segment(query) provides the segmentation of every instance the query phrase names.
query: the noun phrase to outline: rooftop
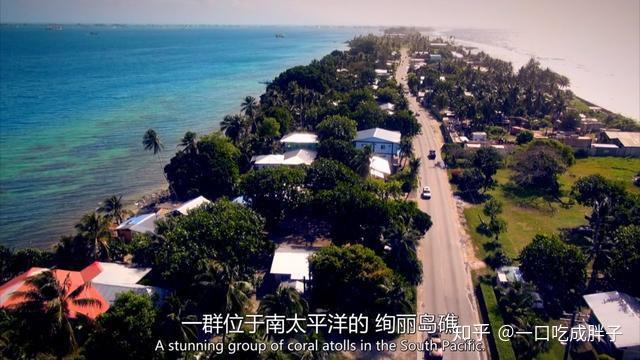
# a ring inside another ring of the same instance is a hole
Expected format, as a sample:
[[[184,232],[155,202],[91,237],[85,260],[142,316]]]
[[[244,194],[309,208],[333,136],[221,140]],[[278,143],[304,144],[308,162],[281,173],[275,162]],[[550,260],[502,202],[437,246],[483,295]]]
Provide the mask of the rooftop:
[[[613,131],[605,131],[606,136],[610,139],[616,139],[625,147],[640,147],[640,132],[635,132]]]
[[[313,254],[315,250],[310,249],[279,247],[274,253],[270,273],[278,275],[289,275],[291,280],[302,280],[310,278],[309,271],[309,264],[308,260],[309,256]]]
[[[356,136],[355,141],[362,141],[375,139],[389,142],[399,144],[401,141],[401,133],[397,131],[393,131],[380,128],[372,128],[370,129],[358,131]]]
[[[318,143],[317,135],[312,133],[298,132],[293,132],[295,133],[290,133],[282,137],[280,141],[282,143],[288,143],[309,144]]]
[[[617,335],[611,340],[618,349],[637,346],[640,345],[640,312],[640,304],[638,300],[624,293],[614,291],[610,292],[598,293],[583,296],[584,300],[591,309],[594,315],[606,331],[610,331],[614,330],[608,326],[620,327]]]
[[[387,176],[391,174],[391,166],[388,160],[382,157],[376,156],[372,156],[370,160],[370,174],[375,177],[381,178],[385,178]]]
[[[523,282],[523,276],[521,272],[519,267],[513,266],[503,266],[497,270],[497,274],[498,280],[502,283],[506,282],[510,283]]]
[[[119,225],[116,229],[119,230],[129,230],[141,233],[145,233],[149,232],[154,233],[155,231],[155,221],[159,219],[159,216],[155,213],[150,213],[146,214],[143,214],[131,217]]]
[[[257,165],[311,165],[317,156],[317,152],[305,149],[298,149],[286,152],[283,154],[279,154],[259,155],[252,158],[253,163]]]
[[[188,201],[184,203],[180,206],[175,209],[174,212],[176,212],[180,213],[184,215],[187,215],[189,211],[198,208],[204,204],[207,204],[211,202],[203,196],[198,196],[198,197]]]

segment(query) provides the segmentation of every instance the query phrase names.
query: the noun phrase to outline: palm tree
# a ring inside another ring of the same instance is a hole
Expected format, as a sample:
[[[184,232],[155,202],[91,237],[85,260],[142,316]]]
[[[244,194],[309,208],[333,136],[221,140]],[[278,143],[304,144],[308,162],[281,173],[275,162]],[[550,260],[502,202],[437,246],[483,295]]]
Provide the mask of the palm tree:
[[[363,148],[360,154],[356,158],[356,162],[355,167],[356,171],[360,176],[365,177],[370,173],[370,167],[371,157],[373,153],[372,148],[366,144]]]
[[[409,164],[410,174],[412,178],[417,178],[418,172],[421,165],[421,160],[418,158],[412,158],[409,162]]]
[[[131,212],[125,209],[122,203],[122,196],[114,195],[105,199],[102,204],[99,208],[98,211],[103,213],[109,218],[113,220],[116,224],[120,224],[129,213]]]
[[[196,315],[184,315],[183,313],[187,307],[188,299],[186,304],[182,304],[178,296],[172,295],[167,300],[161,316],[163,317],[159,325],[160,330],[166,340],[184,342],[191,342],[197,340],[197,331],[194,326],[189,324],[186,325],[182,322],[192,322],[197,320]]]
[[[263,298],[258,309],[258,313],[265,315],[284,315],[291,318],[294,314],[301,316],[307,315],[308,309],[308,305],[307,303],[294,288],[288,287],[280,287],[275,293],[267,295]]]
[[[143,137],[142,143],[145,150],[154,152],[152,153],[157,156],[159,163],[161,167],[161,172],[169,185],[169,190],[172,195],[173,193],[171,185],[168,180],[164,171],[164,167],[160,155],[164,148],[164,146],[159,136],[154,129],[148,129],[145,133]]]
[[[380,285],[381,295],[375,302],[382,305],[386,312],[394,314],[409,314],[414,312],[414,308],[410,301],[407,298],[407,294],[405,288],[398,281],[394,281],[390,284]]]
[[[239,280],[240,275],[238,269],[227,264],[213,260],[209,263],[205,272],[195,277],[196,286],[206,288],[217,290],[223,294],[222,307],[224,312],[230,314],[244,314],[248,309],[250,297],[253,291],[253,287],[249,282]]]
[[[517,326],[523,327],[533,315],[532,308],[533,302],[533,298],[531,294],[533,290],[531,286],[525,283],[516,283],[506,289],[501,291],[500,301],[499,302],[505,316],[506,321]]]
[[[179,146],[183,147],[185,152],[190,153],[195,153],[197,150],[197,135],[196,133],[191,131],[187,131],[184,135],[179,144]]]
[[[401,142],[400,147],[402,158],[403,159],[412,158],[414,154],[413,149],[413,145],[410,139],[408,138],[403,138]]]
[[[610,215],[611,201],[610,197],[606,197],[600,201],[595,201],[591,215],[585,217],[589,222],[588,228],[589,232],[589,236],[584,236],[583,241],[580,245],[587,256],[587,260],[591,265],[591,273],[588,286],[588,290],[594,290],[599,274],[607,265],[610,261],[611,251],[614,247],[614,240],[610,232],[606,231],[607,223],[610,223],[613,217]]]
[[[75,227],[79,235],[89,242],[88,244],[90,252],[92,252],[94,260],[98,259],[100,253],[105,254],[108,259],[109,255],[109,243],[111,236],[109,229],[109,220],[97,212],[92,212],[84,215]]]
[[[86,283],[71,291],[72,282],[68,273],[63,282],[59,282],[52,271],[45,271],[29,278],[25,282],[28,290],[22,291],[16,291],[11,294],[12,299],[21,299],[17,309],[30,313],[40,313],[46,318],[51,327],[51,335],[56,335],[57,340],[64,341],[66,350],[72,350],[77,348],[77,343],[73,327],[70,320],[71,316],[69,308],[70,304],[83,308],[94,307],[101,307],[101,302],[95,298],[85,297],[80,297],[85,289],[91,286],[90,283]]]
[[[252,124],[253,129],[256,130],[256,124],[255,122],[258,114],[259,108],[258,102],[255,97],[248,95],[250,96],[246,96],[241,104],[241,110],[244,115],[248,117]]]
[[[223,119],[221,123],[221,129],[227,137],[231,139],[234,144],[237,144],[246,132],[247,128],[247,118],[239,114],[234,114],[232,115],[226,115]]]

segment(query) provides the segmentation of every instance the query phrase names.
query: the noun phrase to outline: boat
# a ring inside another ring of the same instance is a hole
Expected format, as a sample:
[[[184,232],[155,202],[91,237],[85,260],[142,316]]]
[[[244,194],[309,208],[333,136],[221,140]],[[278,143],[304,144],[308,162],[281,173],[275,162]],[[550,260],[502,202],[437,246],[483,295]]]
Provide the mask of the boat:
[[[47,26],[46,30],[51,31],[61,31],[63,29],[62,25],[54,25],[56,24]]]
[[[281,33],[276,33],[275,36],[277,38],[285,38],[285,34]]]

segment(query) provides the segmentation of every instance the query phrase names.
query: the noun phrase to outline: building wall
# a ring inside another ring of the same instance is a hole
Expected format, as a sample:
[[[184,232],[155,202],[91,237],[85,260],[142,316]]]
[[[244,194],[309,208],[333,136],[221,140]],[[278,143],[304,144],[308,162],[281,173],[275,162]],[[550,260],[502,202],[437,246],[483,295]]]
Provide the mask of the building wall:
[[[400,149],[400,145],[387,142],[380,142],[360,141],[356,141],[354,146],[358,149],[362,149],[366,146],[371,146],[373,153],[380,155],[391,156],[396,155]]]

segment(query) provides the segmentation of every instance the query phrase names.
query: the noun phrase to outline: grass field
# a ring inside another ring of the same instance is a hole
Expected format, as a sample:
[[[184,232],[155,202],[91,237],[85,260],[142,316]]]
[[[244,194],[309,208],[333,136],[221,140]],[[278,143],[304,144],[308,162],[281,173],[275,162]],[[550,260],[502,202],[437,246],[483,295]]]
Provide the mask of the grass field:
[[[515,360],[516,357],[510,342],[506,341],[501,341],[495,337],[499,330],[504,324],[504,322],[497,303],[497,299],[491,284],[481,281],[479,284],[483,299],[482,304],[486,306],[483,310],[487,315],[490,326],[491,332],[494,336],[494,344],[497,351],[497,358],[501,360]]]
[[[505,253],[512,258],[517,256],[522,248],[527,245],[536,234],[556,234],[560,229],[578,226],[586,222],[584,217],[590,210],[577,204],[567,208],[554,201],[548,201],[536,196],[518,196],[509,191],[504,185],[508,183],[510,171],[502,168],[495,177],[498,184],[489,194],[503,203],[503,213],[501,217],[507,222],[507,232],[500,235],[500,242]],[[563,191],[568,192],[575,181],[580,177],[598,173],[609,179],[620,182],[630,191],[640,193],[640,189],[633,184],[633,178],[640,169],[640,159],[607,158],[593,158],[579,159],[560,179]],[[477,257],[484,260],[494,249],[490,238],[479,233],[475,230],[480,223],[480,217],[485,217],[482,213],[482,204],[469,206],[465,211],[469,233],[473,239]]]

